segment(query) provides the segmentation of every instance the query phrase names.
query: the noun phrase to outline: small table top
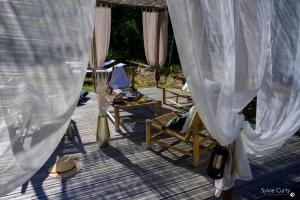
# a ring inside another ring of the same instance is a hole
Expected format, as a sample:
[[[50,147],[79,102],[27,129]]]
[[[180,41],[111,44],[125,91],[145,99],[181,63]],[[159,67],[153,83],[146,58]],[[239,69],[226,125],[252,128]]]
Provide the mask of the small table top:
[[[138,101],[142,98],[144,98],[146,97],[145,96],[137,91],[134,91],[134,96],[137,96],[137,100],[129,100],[123,99],[123,102],[121,103],[113,103],[113,99],[116,95],[117,94],[121,95],[121,90],[114,90],[113,93],[110,98],[111,101],[110,101],[113,106],[118,106],[120,108],[135,108],[151,106],[156,105],[159,101],[152,99],[148,97],[147,96],[146,99],[143,103],[143,101]],[[123,94],[124,96],[126,95],[124,94]]]
[[[125,103],[121,104],[114,104],[114,106],[118,106],[120,108],[125,108],[129,109],[132,108],[132,109],[134,108],[145,107],[157,105],[159,101],[158,101],[151,99],[150,101],[142,102],[138,103],[140,102],[134,101],[125,101]]]
[[[122,95],[125,95],[125,93],[119,90],[120,91],[114,91],[113,94],[108,97],[114,110],[114,116],[111,115],[109,111],[108,110],[108,115],[115,123],[115,129],[116,131],[119,130],[119,127],[121,123],[120,118],[120,110],[128,110],[142,108],[156,107],[156,115],[158,115],[160,114],[161,106],[161,102],[147,97],[145,100],[146,101],[139,101],[140,98],[145,98],[144,95],[143,95],[137,91],[134,91],[133,95],[137,95],[137,100],[123,100],[123,102],[119,103],[113,103],[113,101],[117,93],[123,93]],[[121,94],[119,94],[120,95],[121,97]]]

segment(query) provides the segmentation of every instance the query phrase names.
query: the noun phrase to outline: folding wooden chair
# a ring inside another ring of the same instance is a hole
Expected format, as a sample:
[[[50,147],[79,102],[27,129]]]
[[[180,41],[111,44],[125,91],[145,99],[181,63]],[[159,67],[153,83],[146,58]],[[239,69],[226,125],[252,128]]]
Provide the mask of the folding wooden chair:
[[[198,167],[200,162],[200,154],[208,153],[209,149],[213,147],[217,143],[210,135],[205,133],[205,127],[202,122],[197,113],[198,112],[194,112],[193,116],[187,129],[185,133],[180,133],[180,131],[173,130],[166,127],[167,123],[178,114],[173,112],[168,114],[158,117],[152,120],[146,120],[146,148],[151,150],[151,144],[154,143],[159,145],[168,150],[173,150],[191,157],[193,158],[193,163],[194,167]],[[189,148],[184,148],[173,145],[174,143],[173,141],[172,144],[165,141],[165,136],[175,138],[178,144],[179,141]],[[159,131],[158,133],[152,134],[152,129],[155,129]]]
[[[170,83],[169,84],[167,80],[166,82],[167,84],[163,87],[162,88],[162,104],[165,104],[174,107],[179,110],[183,111],[187,111],[193,105],[191,93],[181,88],[168,87]],[[182,84],[185,85],[186,81],[184,76],[183,75],[181,70],[176,70],[172,72],[171,77],[172,77],[174,81],[173,84],[180,85]],[[186,100],[186,102],[182,103],[183,102],[179,102],[179,99],[180,97]],[[175,102],[174,100],[175,97]]]

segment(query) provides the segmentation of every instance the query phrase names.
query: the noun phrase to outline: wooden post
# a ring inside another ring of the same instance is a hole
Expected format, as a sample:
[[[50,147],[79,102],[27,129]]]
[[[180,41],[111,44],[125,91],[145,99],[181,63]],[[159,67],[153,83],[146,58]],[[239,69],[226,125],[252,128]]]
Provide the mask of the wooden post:
[[[146,120],[146,149],[151,149],[151,120],[147,119],[149,120]]]
[[[97,89],[96,86],[96,68],[93,68],[92,71],[92,82],[94,90],[94,92],[98,92],[95,90]]]
[[[165,104],[166,104],[166,92],[165,88],[163,88],[162,99],[162,103]]]
[[[116,105],[114,107],[115,123],[115,130],[118,131],[119,130],[120,122],[120,118],[119,107],[120,106]]]
[[[157,104],[157,110],[156,115],[159,116],[161,112],[161,101],[158,101]]]
[[[156,67],[155,72],[156,88],[158,88],[160,79],[160,75],[158,69],[158,67]]]
[[[176,103],[178,103],[179,97],[178,93],[177,95],[176,93]]]
[[[198,167],[200,163],[200,148],[199,135],[197,133],[193,133],[193,163],[194,167]]]

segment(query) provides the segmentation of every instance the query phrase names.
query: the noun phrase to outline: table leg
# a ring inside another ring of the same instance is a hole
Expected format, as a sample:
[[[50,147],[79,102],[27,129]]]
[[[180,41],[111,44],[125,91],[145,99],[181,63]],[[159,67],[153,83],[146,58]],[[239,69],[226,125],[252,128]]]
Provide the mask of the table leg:
[[[161,101],[158,101],[157,104],[157,110],[156,115],[159,116],[161,112]]]
[[[151,149],[151,120],[147,119],[146,122],[146,147],[147,149]]]
[[[193,134],[193,163],[194,167],[198,167],[200,162],[200,148],[199,135],[197,134]]]
[[[120,122],[120,118],[119,107],[120,106],[116,105],[114,107],[115,123],[115,130],[118,131],[119,130]]]

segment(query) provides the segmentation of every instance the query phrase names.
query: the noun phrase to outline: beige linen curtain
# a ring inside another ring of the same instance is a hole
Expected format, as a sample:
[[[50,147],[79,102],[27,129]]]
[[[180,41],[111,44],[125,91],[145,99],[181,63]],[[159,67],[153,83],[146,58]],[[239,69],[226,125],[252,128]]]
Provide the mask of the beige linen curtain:
[[[148,10],[144,10],[142,15],[143,19],[143,30],[144,46],[146,58],[149,65],[156,68],[156,69],[165,65],[167,54],[168,32],[168,12],[167,10],[159,11]]]
[[[95,17],[94,22],[95,20],[95,25],[94,34],[91,51],[91,54],[90,65],[92,69],[95,69],[103,64],[105,60],[106,56],[108,52],[110,40],[111,24],[111,8],[107,6],[106,7],[102,6],[96,8]]]
[[[108,52],[109,48],[110,39],[111,25],[111,8],[108,6],[101,6],[96,8],[94,22],[95,20],[94,36],[92,41],[91,50],[90,62],[90,66],[94,73],[93,78],[94,85],[95,87],[95,83],[94,78],[96,69],[101,66],[104,62]]]

